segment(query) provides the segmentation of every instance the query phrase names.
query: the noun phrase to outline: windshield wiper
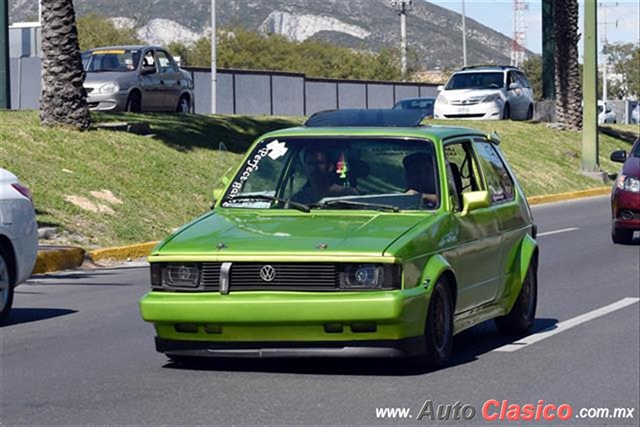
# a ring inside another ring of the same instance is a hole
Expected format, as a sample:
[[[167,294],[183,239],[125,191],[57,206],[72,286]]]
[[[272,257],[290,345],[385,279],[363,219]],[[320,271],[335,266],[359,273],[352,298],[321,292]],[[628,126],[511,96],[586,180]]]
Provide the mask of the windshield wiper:
[[[255,200],[276,201],[284,204],[286,209],[290,206],[298,210],[302,211],[306,213],[310,212],[310,207],[306,204],[295,202],[289,200],[267,195],[239,195],[241,196],[230,197],[226,197],[221,201],[222,203],[229,202],[233,202],[241,200]]]
[[[361,208],[366,209],[367,208],[389,210],[396,212],[400,211],[399,207],[391,205],[381,204],[368,203],[349,200],[330,200],[317,205],[312,206],[321,208],[328,207],[350,207]]]

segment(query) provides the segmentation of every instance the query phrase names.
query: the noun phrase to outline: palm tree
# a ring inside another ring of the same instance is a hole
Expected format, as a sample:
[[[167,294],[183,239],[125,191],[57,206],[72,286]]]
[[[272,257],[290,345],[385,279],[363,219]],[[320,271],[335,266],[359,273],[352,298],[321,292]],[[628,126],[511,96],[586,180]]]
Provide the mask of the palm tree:
[[[577,130],[582,127],[582,108],[581,103],[582,99],[578,49],[578,44],[580,37],[578,30],[579,9],[577,0],[556,0],[553,4],[554,34],[555,42],[555,64],[556,116],[559,123],[565,124],[568,128]]]
[[[82,130],[88,129],[91,123],[86,97],[86,92],[83,86],[85,76],[80,55],[73,0],[47,0],[42,2],[42,92],[40,102],[40,118],[43,125],[67,124]]]

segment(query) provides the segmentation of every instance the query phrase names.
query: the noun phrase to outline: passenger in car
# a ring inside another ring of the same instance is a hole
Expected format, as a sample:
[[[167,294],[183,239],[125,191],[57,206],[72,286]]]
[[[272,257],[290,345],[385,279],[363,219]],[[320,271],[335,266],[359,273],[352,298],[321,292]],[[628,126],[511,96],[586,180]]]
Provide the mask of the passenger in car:
[[[315,203],[326,197],[338,197],[359,194],[356,188],[352,187],[346,187],[336,183],[334,178],[336,164],[331,159],[327,151],[319,149],[309,149],[304,151],[303,162],[303,168],[307,181],[301,189],[297,193],[292,196],[291,200],[296,202],[308,204]]]
[[[406,156],[403,160],[403,165],[405,170],[406,194],[417,194],[422,193],[423,202],[427,205],[432,206],[436,206],[438,202],[434,160],[431,154],[424,152],[417,152]]]

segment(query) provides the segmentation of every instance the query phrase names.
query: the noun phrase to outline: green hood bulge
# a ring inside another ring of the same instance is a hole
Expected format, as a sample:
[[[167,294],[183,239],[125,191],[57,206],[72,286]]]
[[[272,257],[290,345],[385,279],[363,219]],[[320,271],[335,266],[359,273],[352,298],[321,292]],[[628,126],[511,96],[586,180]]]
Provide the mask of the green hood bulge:
[[[412,228],[430,216],[423,214],[410,215],[402,214],[361,212],[353,213],[318,211],[308,213],[285,211],[274,212],[253,210],[244,212],[236,209],[215,212],[201,218],[170,237],[160,247],[157,255],[208,255],[218,252],[217,246],[223,242],[225,246],[223,254],[265,254],[282,253],[303,254],[338,253],[381,256],[389,245]],[[321,252],[317,247],[321,244],[326,244],[326,249]]]

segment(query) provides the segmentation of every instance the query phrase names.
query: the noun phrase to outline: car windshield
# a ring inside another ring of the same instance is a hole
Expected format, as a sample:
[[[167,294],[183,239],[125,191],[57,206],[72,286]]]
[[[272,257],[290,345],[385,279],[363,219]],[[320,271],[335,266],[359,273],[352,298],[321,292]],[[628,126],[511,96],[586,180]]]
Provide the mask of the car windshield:
[[[437,168],[434,146],[431,141],[387,138],[328,138],[323,137],[303,138],[272,138],[260,142],[248,157],[231,183],[221,202],[222,207],[274,209],[292,208],[307,212],[311,209],[371,209],[385,211],[412,210],[434,210],[440,205]]]
[[[141,51],[137,50],[123,49],[98,49],[96,50],[84,52],[82,56],[83,67],[86,72],[128,72],[137,70],[141,55]]]
[[[445,90],[476,89],[499,89],[504,87],[504,82],[503,73],[499,72],[476,72],[474,73],[464,73],[454,74],[447,83]]]

